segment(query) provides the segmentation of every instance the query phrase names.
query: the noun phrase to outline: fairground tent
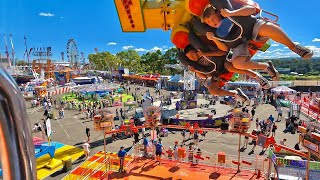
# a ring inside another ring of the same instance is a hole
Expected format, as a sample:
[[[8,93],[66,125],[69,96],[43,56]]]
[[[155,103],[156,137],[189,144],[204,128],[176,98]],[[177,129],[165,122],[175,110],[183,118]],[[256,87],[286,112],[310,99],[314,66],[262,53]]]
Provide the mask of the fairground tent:
[[[295,94],[296,92],[296,91],[288,87],[284,86],[279,86],[277,87],[276,87],[272,89],[271,90],[272,93],[281,94],[281,93],[286,94]]]

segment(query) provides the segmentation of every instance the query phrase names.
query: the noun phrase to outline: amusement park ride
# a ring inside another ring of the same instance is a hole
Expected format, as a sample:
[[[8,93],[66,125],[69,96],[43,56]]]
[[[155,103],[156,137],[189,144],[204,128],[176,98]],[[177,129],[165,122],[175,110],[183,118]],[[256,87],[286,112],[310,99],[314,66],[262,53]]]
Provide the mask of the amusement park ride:
[[[51,47],[43,48],[38,48],[34,49],[32,55],[36,57],[37,57],[37,59],[32,61],[32,72],[36,78],[38,73],[39,74],[43,73],[44,75],[44,79],[54,78],[55,79],[60,79],[60,75],[66,78],[66,82],[69,82],[71,77],[73,78],[76,77],[72,72],[78,69],[80,64],[79,61],[78,48],[76,43],[74,39],[69,39],[67,43],[67,56],[69,64],[69,68],[67,68],[61,64],[52,62],[51,58],[50,58],[52,55],[51,51]],[[84,61],[83,58],[84,60],[83,54],[81,60]],[[63,55],[61,59],[64,59]],[[64,53],[61,54],[64,55]]]
[[[193,17],[200,17],[205,7],[209,4],[220,3],[219,1],[211,0],[149,0],[151,1],[143,0],[114,0],[123,32],[144,32],[148,29],[161,29],[165,31],[171,30],[171,41],[178,49],[183,49],[190,44],[188,39],[189,29],[187,28],[187,24],[192,21]],[[243,27],[232,18],[228,17],[223,20],[221,25],[216,32],[222,34],[226,39],[215,37],[214,38],[222,42],[228,43],[232,43],[242,38],[243,32]],[[277,24],[278,16],[267,11],[261,9],[258,4],[250,0],[230,0],[231,6],[227,8],[232,11],[234,5],[236,7],[241,7],[245,5],[253,5],[256,9],[256,15],[261,19]],[[249,46],[249,51],[252,56],[259,51],[266,51],[271,45],[271,39],[266,39],[259,42],[251,40],[248,42]],[[235,26],[237,26],[239,35],[236,37],[229,37],[230,31]],[[198,24],[196,24],[198,32],[200,36],[206,36],[206,32],[202,26]],[[229,73],[227,77],[223,77],[230,80],[238,74],[233,73]],[[224,85],[224,82],[219,85]],[[206,78],[210,79],[211,77]]]

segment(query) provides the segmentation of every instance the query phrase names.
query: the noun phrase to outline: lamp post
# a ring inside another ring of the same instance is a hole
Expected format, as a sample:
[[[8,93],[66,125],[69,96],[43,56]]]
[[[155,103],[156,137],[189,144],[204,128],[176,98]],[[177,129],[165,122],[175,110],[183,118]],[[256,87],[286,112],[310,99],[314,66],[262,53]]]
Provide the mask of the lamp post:
[[[238,162],[237,173],[241,172],[240,171],[240,151],[241,147],[240,149],[241,143],[241,133],[239,133],[238,149]]]
[[[306,180],[309,180],[310,168],[310,160],[311,152],[309,148],[308,149],[308,157],[306,171]]]

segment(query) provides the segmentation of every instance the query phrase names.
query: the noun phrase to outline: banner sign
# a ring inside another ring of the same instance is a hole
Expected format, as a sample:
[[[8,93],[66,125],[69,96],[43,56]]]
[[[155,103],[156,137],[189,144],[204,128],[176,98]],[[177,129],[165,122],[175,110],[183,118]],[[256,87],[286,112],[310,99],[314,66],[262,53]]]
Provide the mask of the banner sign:
[[[319,152],[319,148],[318,145],[311,142],[305,139],[303,141],[303,145],[307,148],[313,151],[318,153]]]
[[[50,119],[47,119],[46,122],[47,133],[48,137],[50,137],[52,133],[51,124]]]

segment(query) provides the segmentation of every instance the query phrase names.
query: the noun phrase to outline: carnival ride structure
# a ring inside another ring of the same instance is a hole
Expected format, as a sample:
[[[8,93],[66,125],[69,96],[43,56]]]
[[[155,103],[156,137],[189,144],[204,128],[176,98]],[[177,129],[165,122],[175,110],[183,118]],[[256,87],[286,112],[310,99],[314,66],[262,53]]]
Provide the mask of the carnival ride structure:
[[[189,30],[186,26],[192,19],[193,16],[200,17],[204,9],[209,4],[221,3],[219,1],[209,0],[187,0],[183,1],[179,0],[164,0],[160,1],[154,0],[149,1],[131,0],[115,0],[115,3],[123,33],[124,32],[143,32],[149,29],[162,29],[166,31],[172,29],[171,38],[172,43],[176,45],[176,48],[183,49],[190,44],[188,38]],[[224,19],[221,26],[215,31],[223,38],[213,37],[225,43],[232,43],[242,38],[243,32],[243,27],[232,18],[230,17]],[[245,5],[253,5],[256,9],[256,15],[261,19],[277,24],[278,16],[267,11],[261,9],[258,4],[250,0],[229,0],[230,3],[227,8],[232,11],[235,8],[239,8]],[[262,41],[255,41],[251,40],[248,42],[250,54],[253,56],[257,51],[265,51],[270,47],[271,43],[270,39],[266,39]],[[198,29],[200,35],[205,36],[207,31],[200,25],[194,24]],[[234,26],[238,28],[238,36],[230,39],[232,33],[229,33]],[[224,79],[228,80],[232,79],[234,73],[224,74]],[[225,83],[226,82],[221,82],[221,88]],[[196,72],[202,72],[197,70],[196,70]],[[206,78],[210,79],[211,77]]]

